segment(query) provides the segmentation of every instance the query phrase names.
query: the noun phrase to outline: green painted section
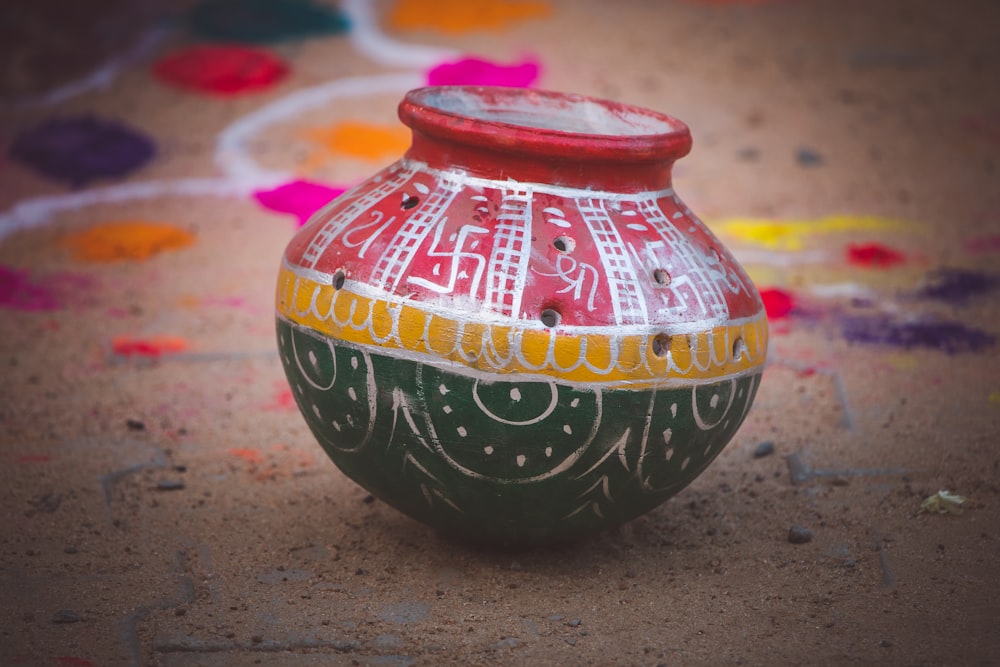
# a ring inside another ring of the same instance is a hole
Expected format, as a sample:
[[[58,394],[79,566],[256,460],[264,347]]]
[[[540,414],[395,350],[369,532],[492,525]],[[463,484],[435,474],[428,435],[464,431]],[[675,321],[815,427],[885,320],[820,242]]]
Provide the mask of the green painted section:
[[[657,506],[691,482],[725,446],[741,424],[758,388],[760,373],[697,387],[640,390],[588,388],[535,379],[516,381],[510,376],[479,377],[331,340],[277,318],[280,354],[295,398],[313,434],[339,468],[371,493],[403,512],[441,530],[474,541],[513,546],[574,539],[629,520]]]

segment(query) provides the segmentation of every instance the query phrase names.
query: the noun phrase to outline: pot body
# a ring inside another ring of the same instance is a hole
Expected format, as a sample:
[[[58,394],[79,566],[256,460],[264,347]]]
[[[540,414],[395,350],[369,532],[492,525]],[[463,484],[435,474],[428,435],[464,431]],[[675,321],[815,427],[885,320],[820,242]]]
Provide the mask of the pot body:
[[[739,264],[672,190],[670,167],[691,145],[686,126],[674,119],[633,107],[562,94],[509,89],[435,88],[410,92],[400,106],[400,116],[414,130],[414,143],[404,158],[333,201],[300,230],[285,250],[277,287],[277,333],[282,362],[301,412],[321,445],[342,471],[392,507],[444,531],[477,541],[517,546],[575,538],[628,520],[661,504],[693,480],[731,439],[749,410],[759,383],[767,349],[767,319],[758,292]]]

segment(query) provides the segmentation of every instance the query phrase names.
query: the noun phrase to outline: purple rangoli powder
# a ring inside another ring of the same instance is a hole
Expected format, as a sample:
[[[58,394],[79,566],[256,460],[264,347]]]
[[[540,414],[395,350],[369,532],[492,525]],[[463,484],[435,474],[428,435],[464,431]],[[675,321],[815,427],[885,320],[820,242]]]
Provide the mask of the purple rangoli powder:
[[[9,151],[10,157],[53,179],[66,182],[78,187],[96,179],[120,177],[140,168],[152,160],[156,152],[155,143],[145,135],[118,122],[85,115],[51,119],[17,136]]]

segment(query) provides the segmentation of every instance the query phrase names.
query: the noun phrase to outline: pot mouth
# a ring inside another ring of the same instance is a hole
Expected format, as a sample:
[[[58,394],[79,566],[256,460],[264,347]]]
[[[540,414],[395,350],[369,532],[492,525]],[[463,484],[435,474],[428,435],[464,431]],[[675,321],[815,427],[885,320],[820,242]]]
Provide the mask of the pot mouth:
[[[678,159],[689,152],[691,145],[690,131],[685,123],[668,115],[640,107],[576,94],[533,89],[477,86],[433,86],[410,90],[399,105],[399,116],[402,122],[416,132],[455,143],[468,144],[515,153],[536,154],[577,159],[622,162]]]

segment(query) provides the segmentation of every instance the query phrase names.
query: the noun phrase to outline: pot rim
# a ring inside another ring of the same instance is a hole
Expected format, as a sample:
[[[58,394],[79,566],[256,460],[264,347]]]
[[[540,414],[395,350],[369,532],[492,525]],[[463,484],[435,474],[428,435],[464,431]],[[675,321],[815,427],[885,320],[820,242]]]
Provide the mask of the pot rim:
[[[430,86],[407,91],[398,108],[399,119],[415,132],[440,140],[510,153],[580,160],[621,163],[676,160],[690,152],[692,141],[688,126],[672,116],[641,107],[583,95],[536,89],[489,86]]]

